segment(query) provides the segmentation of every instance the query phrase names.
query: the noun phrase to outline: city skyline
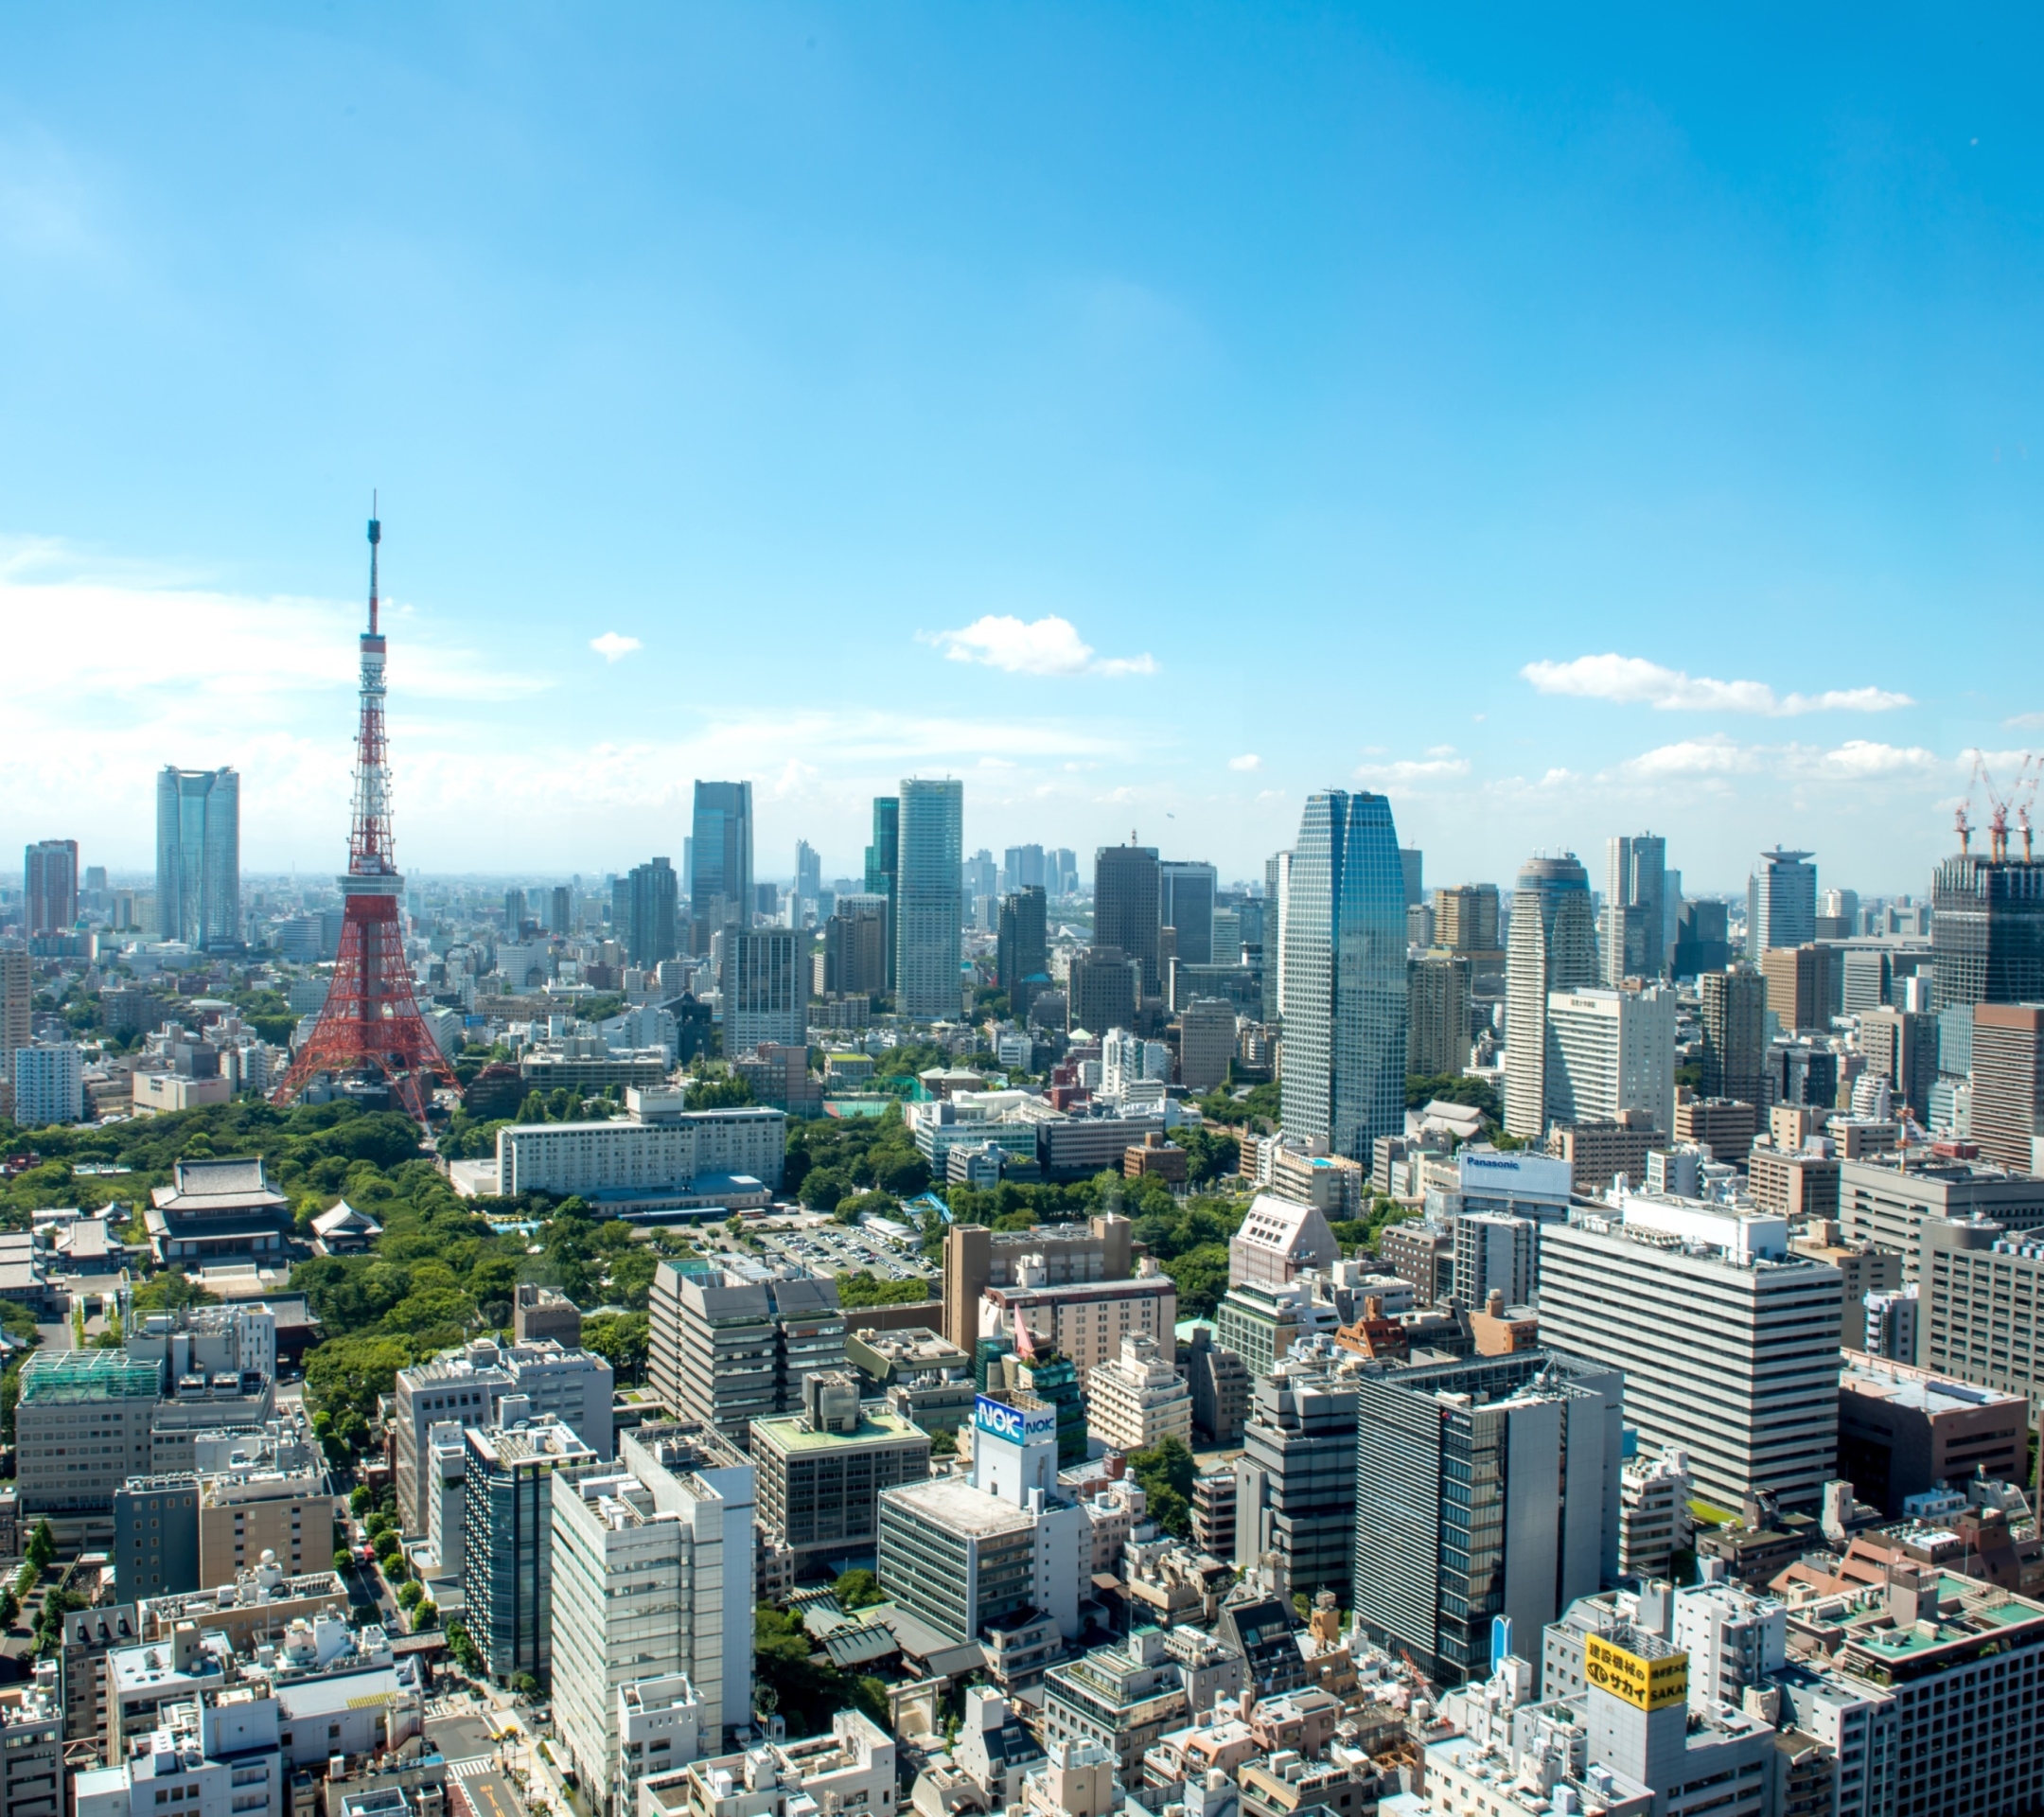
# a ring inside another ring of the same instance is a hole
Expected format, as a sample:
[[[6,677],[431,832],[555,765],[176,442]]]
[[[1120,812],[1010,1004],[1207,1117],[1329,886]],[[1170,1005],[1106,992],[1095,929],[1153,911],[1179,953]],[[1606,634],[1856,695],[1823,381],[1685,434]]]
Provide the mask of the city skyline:
[[[1691,890],[1736,891],[1762,846],[1814,848],[1826,876],[1872,893],[1923,890],[1979,746],[2003,774],[2040,716],[2020,667],[1979,660],[2030,609],[2040,541],[2032,420],[2044,372],[2026,327],[2044,237],[2028,201],[2044,151],[2021,95],[1951,45],[1785,33],[1767,60],[1654,21],[1554,34],[1520,22],[1074,18],[1059,58],[1013,20],[763,10],[730,17],[598,23],[573,34],[372,12],[319,26],[138,23],[115,42],[62,14],[17,21],[0,90],[6,344],[18,348],[0,466],[0,605],[27,689],[0,701],[0,841],[70,837],[117,869],[146,863],[151,776],[167,765],[240,770],[249,870],[339,870],[358,521],[378,485],[391,526],[393,736],[406,863],[431,871],[609,870],[679,849],[695,777],[753,779],[763,854],[809,838],[834,873],[855,873],[868,801],[907,774],[964,778],[966,848],[1126,838],[1251,876],[1322,787],[1383,790],[1436,878],[1507,878],[1524,856],[1656,825]]]

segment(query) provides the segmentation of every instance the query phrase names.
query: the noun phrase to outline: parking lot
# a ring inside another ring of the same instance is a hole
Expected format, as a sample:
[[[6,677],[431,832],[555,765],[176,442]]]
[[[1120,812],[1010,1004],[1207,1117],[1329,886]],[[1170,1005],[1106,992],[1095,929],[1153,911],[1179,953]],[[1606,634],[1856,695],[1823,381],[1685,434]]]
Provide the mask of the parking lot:
[[[833,1274],[869,1272],[883,1279],[934,1279],[942,1271],[924,1261],[914,1241],[894,1242],[866,1229],[819,1219],[792,1228],[753,1231],[766,1255],[819,1272]]]

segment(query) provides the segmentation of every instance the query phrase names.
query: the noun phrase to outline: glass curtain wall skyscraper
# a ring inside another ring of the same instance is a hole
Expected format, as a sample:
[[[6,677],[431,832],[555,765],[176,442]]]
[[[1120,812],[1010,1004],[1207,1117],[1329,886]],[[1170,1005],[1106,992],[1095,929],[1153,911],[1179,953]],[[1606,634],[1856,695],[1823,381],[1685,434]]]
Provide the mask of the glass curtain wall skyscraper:
[[[1616,836],[1607,841],[1605,981],[1615,988],[1628,978],[1657,979],[1665,971],[1667,938],[1665,840],[1659,835]]]
[[[678,949],[677,921],[678,879],[668,858],[657,856],[645,864],[634,867],[628,874],[626,895],[628,917],[625,930],[628,962],[635,967],[646,967],[676,957]]]
[[[235,769],[185,770],[167,766],[159,775],[157,808],[157,937],[201,949],[238,945],[240,941],[238,813],[238,775]]]
[[[895,992],[898,1012],[913,1018],[956,1020],[961,1014],[962,918],[960,882],[962,849],[962,783],[959,781],[906,779],[900,786],[894,925],[896,931]]]
[[[1165,861],[1159,865],[1159,923],[1175,930],[1175,957],[1189,965],[1213,963],[1213,922],[1218,872],[1210,862]]]
[[[1303,1144],[1321,1139],[1334,1153],[1367,1161],[1376,1137],[1398,1134],[1403,1126],[1408,1011],[1403,874],[1390,803],[1382,795],[1329,789],[1309,798],[1289,868],[1282,937],[1284,1058],[1281,1118],[1285,1136]]]
[[[712,930],[726,926],[750,926],[754,901],[752,798],[750,782],[699,782],[695,783],[692,836],[691,917],[707,924]]]
[[[1141,964],[1143,996],[1159,996],[1162,982],[1158,958],[1158,932],[1160,926],[1160,870],[1156,849],[1133,844],[1097,848],[1094,876],[1094,944],[1118,949]]]
[[[1547,1078],[1548,996],[1553,992],[1574,992],[1595,984],[1597,971],[1595,927],[1586,870],[1572,853],[1530,859],[1518,875],[1511,908],[1507,952],[1507,1014],[1505,1127],[1513,1135],[1530,1140],[1544,1134],[1548,1098]]]
[[[1814,941],[1816,934],[1816,872],[1810,852],[1777,849],[1760,854],[1749,884],[1746,956],[1755,961],[1776,946],[1793,947]]]
[[[872,838],[865,852],[865,891],[868,895],[885,897],[887,908],[886,990],[891,994],[896,990],[897,944],[895,934],[897,920],[895,894],[899,866],[900,800],[895,797],[877,797],[872,802]]]

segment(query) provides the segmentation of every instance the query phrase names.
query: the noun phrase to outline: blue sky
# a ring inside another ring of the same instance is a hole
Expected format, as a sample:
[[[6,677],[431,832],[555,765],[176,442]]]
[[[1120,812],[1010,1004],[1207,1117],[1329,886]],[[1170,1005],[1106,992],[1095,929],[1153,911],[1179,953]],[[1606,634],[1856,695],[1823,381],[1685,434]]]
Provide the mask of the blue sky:
[[[89,862],[147,863],[153,768],[235,762],[244,771],[246,868],[339,865],[367,492],[383,496],[400,856],[415,870],[606,870],[679,848],[692,777],[749,775],[758,785],[762,873],[789,871],[798,836],[854,869],[871,794],[905,773],[964,775],[967,846],[1147,840],[1245,876],[1291,836],[1312,787],[1382,786],[1434,882],[1509,877],[1526,854],[1651,827],[1694,889],[1736,888],[1759,844],[1814,847],[1824,879],[1876,891],[1921,889],[1980,746],[2005,774],[2044,730],[2035,635],[2044,438],[2044,128],[2023,85],[2040,49],[2035,15],[1818,14],[1586,12],[1561,27],[1513,9],[907,6],[553,9],[482,7],[37,9],[0,13],[0,613],[16,683],[0,696],[0,840],[76,835]]]

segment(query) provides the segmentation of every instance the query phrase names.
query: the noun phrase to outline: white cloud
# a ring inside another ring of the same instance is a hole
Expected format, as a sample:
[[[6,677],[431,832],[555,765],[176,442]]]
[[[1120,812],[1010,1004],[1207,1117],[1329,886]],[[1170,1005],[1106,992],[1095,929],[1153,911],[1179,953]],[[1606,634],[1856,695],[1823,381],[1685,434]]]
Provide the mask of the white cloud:
[[[1421,760],[1399,760],[1387,763],[1366,763],[1358,767],[1354,773],[1356,780],[1385,785],[1398,785],[1466,776],[1471,767],[1466,758],[1448,755],[1430,755]]]
[[[1750,773],[1761,767],[1761,752],[1719,733],[1665,745],[1628,760],[1619,768],[1633,777],[1646,780]]]
[[[590,647],[604,658],[607,662],[614,663],[626,655],[638,651],[643,647],[641,640],[612,631],[608,631],[590,641]]]
[[[1815,765],[1824,774],[1844,779],[1857,779],[1914,775],[1927,776],[1948,767],[1947,761],[1922,747],[1902,748],[1866,740],[1849,740],[1835,749],[1820,753]]]
[[[1260,755],[1252,752],[1239,755],[1228,760],[1228,767],[1232,770],[1242,772],[1252,772],[1261,769],[1262,761]]]
[[[2044,713],[2032,712],[2011,716],[2002,721],[2004,725],[2011,728],[2037,729],[2044,728]]]
[[[1064,677],[1089,674],[1102,676],[1151,675],[1159,667],[1150,654],[1122,658],[1099,658],[1068,620],[1054,613],[1028,623],[1013,615],[987,614],[963,628],[927,634],[922,639],[943,650],[949,660],[996,667],[1012,674]]]
[[[1538,661],[1525,664],[1520,674],[1542,694],[1648,705],[1665,711],[1718,711],[1771,716],[1793,716],[1820,711],[1882,712],[1915,704],[1908,695],[1868,686],[1780,696],[1767,683],[1750,680],[1723,681],[1665,667],[1646,659],[1612,653],[1581,657],[1566,662]]]

